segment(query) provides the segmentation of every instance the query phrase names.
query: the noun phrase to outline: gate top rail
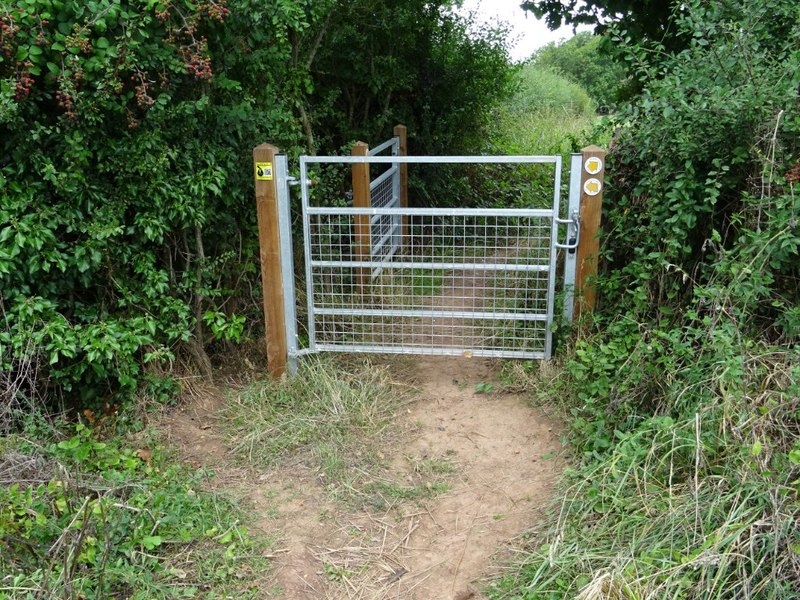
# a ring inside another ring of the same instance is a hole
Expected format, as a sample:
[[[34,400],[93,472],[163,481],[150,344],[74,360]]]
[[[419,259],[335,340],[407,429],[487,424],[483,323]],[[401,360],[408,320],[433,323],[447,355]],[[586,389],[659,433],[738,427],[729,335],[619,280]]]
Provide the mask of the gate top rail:
[[[368,154],[371,156],[377,155],[386,150],[391,148],[394,156],[399,151],[400,141],[398,137],[393,137],[388,140],[369,150]]]
[[[448,208],[426,207],[401,208],[361,207],[318,207],[308,206],[306,210],[307,214],[344,216],[351,215],[366,215],[370,216],[379,215],[414,216],[461,216],[484,217],[528,217],[533,218],[537,217],[549,219],[558,216],[553,209],[528,209],[524,208],[512,209],[477,208],[466,208],[458,207]]]
[[[562,161],[562,156],[308,156],[304,155],[300,157],[301,164],[317,163],[350,164],[391,164],[395,163],[408,164],[552,164],[560,166]]]

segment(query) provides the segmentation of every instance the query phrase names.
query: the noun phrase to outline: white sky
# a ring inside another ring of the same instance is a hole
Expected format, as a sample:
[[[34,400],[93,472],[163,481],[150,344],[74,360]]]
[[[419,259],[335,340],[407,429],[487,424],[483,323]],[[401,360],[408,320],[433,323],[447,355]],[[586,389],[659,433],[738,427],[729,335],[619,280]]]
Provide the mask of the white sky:
[[[499,20],[505,22],[511,26],[511,41],[517,40],[510,49],[511,58],[515,61],[525,60],[538,48],[550,42],[569,38],[573,36],[572,26],[563,27],[555,31],[549,30],[544,21],[537,20],[532,14],[519,8],[523,0],[464,0],[461,12],[468,13],[473,11],[477,14],[477,23],[490,23]],[[587,26],[580,26],[577,31],[592,30]]]

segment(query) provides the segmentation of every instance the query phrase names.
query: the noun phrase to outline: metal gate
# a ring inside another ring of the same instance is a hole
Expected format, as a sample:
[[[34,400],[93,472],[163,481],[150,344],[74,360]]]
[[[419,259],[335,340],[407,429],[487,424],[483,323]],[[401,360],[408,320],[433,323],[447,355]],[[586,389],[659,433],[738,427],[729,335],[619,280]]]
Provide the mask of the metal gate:
[[[399,156],[393,151],[391,156],[301,156],[299,181],[287,176],[285,162],[276,165],[282,241],[291,238],[288,184],[301,185],[307,339],[301,348],[295,328],[295,286],[284,285],[285,320],[290,368],[302,354],[324,351],[527,358],[550,358],[557,282],[557,249],[564,249],[563,286],[568,295],[575,280],[575,252],[580,236],[579,216],[581,155],[572,155],[568,205],[562,214],[560,201],[562,165],[561,156],[455,156],[419,157]],[[549,165],[554,175],[545,208],[421,208],[400,206],[397,200],[400,165]],[[373,164],[385,170],[369,183],[372,206],[354,206],[346,194],[331,202],[331,189],[315,187],[310,170]],[[292,250],[282,249],[283,272],[293,273]],[[572,301],[564,301],[565,311],[570,314]]]

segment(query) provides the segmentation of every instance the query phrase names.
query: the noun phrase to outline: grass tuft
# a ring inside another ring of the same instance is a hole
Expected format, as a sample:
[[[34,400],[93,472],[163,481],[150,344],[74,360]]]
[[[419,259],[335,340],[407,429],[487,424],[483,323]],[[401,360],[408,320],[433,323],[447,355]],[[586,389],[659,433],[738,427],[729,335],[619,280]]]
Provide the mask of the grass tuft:
[[[530,545],[514,573],[492,587],[493,598],[519,599],[577,597],[582,599],[709,598],[749,598],[780,599],[798,597],[800,576],[800,542],[797,531],[799,512],[797,467],[800,457],[791,458],[797,439],[797,398],[790,383],[798,373],[797,356],[755,347],[743,358],[742,388],[726,387],[724,371],[710,372],[702,385],[710,393],[691,411],[681,411],[675,416],[660,414],[642,417],[627,431],[613,431],[613,446],[603,452],[588,450],[582,463],[568,473],[569,485],[550,524],[531,534]],[[563,371],[561,380],[549,379],[552,392],[577,384]],[[681,372],[665,375],[665,384],[680,382]],[[587,431],[574,431],[579,448],[584,437]]]
[[[400,500],[419,500],[432,497],[446,490],[443,473],[450,465],[421,463],[415,466],[413,481],[401,480],[402,473],[393,473],[386,455],[406,433],[395,417],[399,409],[409,401],[410,388],[393,379],[388,368],[375,366],[368,362],[347,362],[332,359],[308,358],[303,360],[296,377],[280,381],[270,380],[260,381],[242,390],[227,405],[226,419],[231,448],[251,464],[273,466],[302,463],[318,471],[332,495],[350,505],[387,508]]]

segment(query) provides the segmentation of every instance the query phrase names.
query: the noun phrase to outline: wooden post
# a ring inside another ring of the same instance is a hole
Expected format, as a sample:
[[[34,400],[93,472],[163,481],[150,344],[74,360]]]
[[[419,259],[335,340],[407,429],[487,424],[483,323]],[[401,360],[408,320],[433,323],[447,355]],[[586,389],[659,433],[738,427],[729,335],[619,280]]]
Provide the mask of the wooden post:
[[[399,165],[400,171],[400,208],[408,208],[408,166],[405,162]],[[407,143],[407,130],[406,126],[397,124],[394,128],[394,136],[399,138],[399,156],[408,156]],[[401,246],[404,250],[408,246],[409,240],[409,219],[408,215],[403,215],[401,229]]]
[[[353,164],[352,173],[353,197],[353,206],[357,208],[371,208],[370,183],[370,174],[369,163]],[[356,261],[369,261],[371,256],[371,220],[369,215],[356,215],[354,219],[354,253]],[[361,267],[356,269],[357,282],[362,291],[369,281],[370,271],[369,267]],[[368,156],[369,149],[367,143],[357,142],[352,149],[352,156]]]
[[[601,219],[602,202],[604,186],[605,151],[597,146],[588,146],[582,150],[580,209],[581,232],[577,253],[577,270],[575,287],[574,318],[578,319],[582,311],[592,312],[596,304],[596,291],[594,282],[589,280],[595,278],[598,272],[598,261],[600,241],[598,235]]]
[[[278,148],[270,144],[262,144],[253,149],[253,154],[261,269],[268,367],[269,372],[276,377],[282,376],[286,370],[287,360],[287,344],[284,319],[285,319],[279,228],[279,217],[277,201],[277,182],[274,171],[275,155],[279,153]]]

